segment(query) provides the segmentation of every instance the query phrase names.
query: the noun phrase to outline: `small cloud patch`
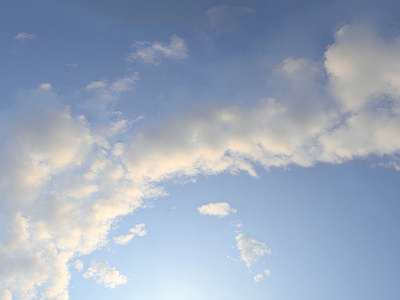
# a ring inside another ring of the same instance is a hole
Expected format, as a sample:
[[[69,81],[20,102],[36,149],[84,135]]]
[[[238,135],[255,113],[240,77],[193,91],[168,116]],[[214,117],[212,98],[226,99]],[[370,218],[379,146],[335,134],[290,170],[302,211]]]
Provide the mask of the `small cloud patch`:
[[[197,208],[198,212],[199,211],[200,215],[204,216],[207,215],[216,216],[220,218],[227,216],[231,213],[236,213],[237,209],[232,208],[227,202],[221,202],[217,203],[210,203]]]

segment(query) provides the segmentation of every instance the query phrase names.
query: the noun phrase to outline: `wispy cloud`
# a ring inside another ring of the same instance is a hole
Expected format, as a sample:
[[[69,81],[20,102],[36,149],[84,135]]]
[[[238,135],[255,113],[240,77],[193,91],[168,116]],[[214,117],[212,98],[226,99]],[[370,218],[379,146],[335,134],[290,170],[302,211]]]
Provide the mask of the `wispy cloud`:
[[[67,63],[66,66],[74,68],[80,66],[78,64],[72,63]]]
[[[23,42],[34,39],[35,37],[35,35],[24,32],[19,33],[16,37],[15,35],[14,39],[19,41],[22,42]]]
[[[83,270],[84,266],[82,261],[80,260],[76,260],[74,264],[75,271],[76,269],[79,273],[80,272]]]
[[[119,285],[125,284],[130,280],[124,275],[123,275],[113,267],[111,267],[107,261],[103,259],[97,260],[92,260],[89,268],[83,275],[84,279],[94,278],[98,284],[103,285],[107,288],[113,289]]]
[[[256,274],[253,278],[255,284],[258,284],[263,278],[264,277],[263,274],[259,273],[261,274]]]
[[[263,273],[256,274],[253,278],[255,284],[262,282],[260,281],[264,279],[264,275],[268,277],[272,276],[271,275],[271,271],[269,269],[265,269]]]
[[[43,83],[39,85],[39,89],[46,90],[50,90],[52,89],[52,85],[49,83]]]
[[[133,46],[133,50],[128,56],[127,61],[129,62],[140,61],[145,64],[160,65],[163,59],[182,60],[186,59],[188,56],[188,48],[186,44],[183,39],[173,34],[170,39],[170,43],[168,44],[163,43],[159,42],[155,42],[151,44],[148,42],[135,42]]]
[[[129,230],[130,234],[118,236],[119,237],[114,237],[114,239],[115,243],[121,245],[125,245],[129,243],[133,238],[137,236],[141,237],[146,236],[148,232],[146,228],[144,223],[142,223],[135,225],[136,226]]]
[[[257,241],[249,236],[245,233],[241,233],[236,236],[237,245],[236,246],[240,253],[240,260],[244,262],[250,270],[251,265],[257,261],[257,260],[265,255],[269,256],[271,255],[271,251],[265,243]]]

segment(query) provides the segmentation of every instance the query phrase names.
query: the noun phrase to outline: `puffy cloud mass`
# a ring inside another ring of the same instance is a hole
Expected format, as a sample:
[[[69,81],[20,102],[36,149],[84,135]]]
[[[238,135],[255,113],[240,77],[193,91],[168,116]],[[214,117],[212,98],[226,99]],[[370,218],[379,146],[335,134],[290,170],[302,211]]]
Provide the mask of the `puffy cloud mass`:
[[[286,60],[274,70],[277,82],[284,86],[281,99],[264,98],[253,107],[207,107],[181,115],[163,119],[139,130],[134,130],[133,121],[108,107],[123,93],[132,89],[140,77],[136,74],[110,81],[95,81],[77,93],[82,99],[78,105],[67,106],[49,85],[20,93],[14,106],[0,110],[0,223],[2,235],[0,247],[0,281],[1,297],[17,299],[67,299],[71,261],[107,245],[109,232],[115,220],[144,206],[144,199],[166,195],[161,182],[172,179],[183,179],[199,175],[214,175],[223,172],[235,173],[244,171],[257,178],[256,165],[266,168],[295,165],[309,167],[319,162],[339,163],[371,155],[388,156],[392,165],[398,166],[396,156],[400,149],[400,94],[398,81],[400,77],[400,38],[383,39],[374,30],[362,25],[347,25],[335,35],[335,42],[327,49],[323,67],[307,59],[291,58]],[[181,39],[173,36],[169,45],[156,43],[138,48],[131,58],[157,64],[161,58],[187,58],[187,47]],[[240,232],[236,237],[240,258],[249,268],[258,258],[271,254],[268,246]],[[106,286],[112,287],[125,282],[125,278],[101,260],[92,262],[85,276],[94,278]],[[229,205],[214,204],[203,209],[204,214],[223,216],[234,211]],[[116,240],[123,244],[135,236],[144,236],[144,225],[132,229],[128,235]],[[321,76],[326,76],[328,84],[321,83]]]
[[[14,299],[33,299],[37,297],[47,299],[67,299],[70,276],[69,263],[74,257],[87,254],[105,245],[110,228],[117,217],[129,213],[142,206],[143,197],[162,195],[162,191],[148,187],[141,187],[126,179],[125,171],[118,158],[113,154],[118,135],[124,130],[126,123],[118,114],[113,114],[100,126],[90,125],[85,116],[74,114],[69,107],[62,104],[50,89],[39,88],[19,95],[20,100],[14,106],[1,111],[0,142],[0,222],[3,234],[0,246],[0,287],[4,295],[10,293]]]
[[[224,217],[230,214],[231,213],[235,213],[237,210],[233,208],[226,202],[220,202],[218,203],[210,203],[197,208],[201,216],[202,215],[207,215],[216,216],[220,218]]]

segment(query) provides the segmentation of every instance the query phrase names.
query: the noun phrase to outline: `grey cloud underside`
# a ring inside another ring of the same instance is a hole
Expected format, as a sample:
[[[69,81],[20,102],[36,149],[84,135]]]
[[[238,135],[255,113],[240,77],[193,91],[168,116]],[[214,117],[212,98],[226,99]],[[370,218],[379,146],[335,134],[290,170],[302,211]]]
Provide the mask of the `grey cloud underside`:
[[[293,165],[309,167],[319,162],[338,163],[373,155],[394,157],[390,162],[396,166],[395,157],[400,149],[400,100],[398,80],[400,76],[400,39],[385,41],[367,27],[354,25],[345,27],[336,34],[336,41],[326,52],[324,66],[302,59],[289,58],[275,69],[275,76],[288,87],[292,95],[300,97],[296,101],[265,98],[255,107],[207,107],[202,110],[167,119],[138,132],[123,115],[108,110],[108,103],[115,101],[122,92],[130,89],[137,80],[137,76],[122,78],[114,82],[94,82],[86,88],[92,95],[85,105],[92,108],[97,98],[101,104],[96,111],[101,117],[98,122],[89,122],[85,116],[75,114],[74,108],[65,107],[58,96],[49,89],[40,88],[25,93],[14,107],[1,112],[0,151],[0,184],[2,238],[0,249],[0,286],[5,298],[12,294],[15,299],[32,299],[37,295],[46,299],[68,299],[68,286],[70,278],[69,263],[76,257],[90,253],[106,244],[111,226],[116,219],[144,206],[146,199],[165,195],[161,184],[166,180],[230,172],[245,171],[256,177],[255,166],[272,167],[285,167]],[[107,286],[101,274],[114,274],[114,282],[126,282],[126,278],[120,276],[103,261],[93,263],[91,274]],[[328,77],[328,86],[320,86],[321,73]],[[243,256],[242,260],[250,265],[250,256]],[[259,253],[265,253],[266,248],[261,245]],[[247,237],[241,236],[238,243]]]

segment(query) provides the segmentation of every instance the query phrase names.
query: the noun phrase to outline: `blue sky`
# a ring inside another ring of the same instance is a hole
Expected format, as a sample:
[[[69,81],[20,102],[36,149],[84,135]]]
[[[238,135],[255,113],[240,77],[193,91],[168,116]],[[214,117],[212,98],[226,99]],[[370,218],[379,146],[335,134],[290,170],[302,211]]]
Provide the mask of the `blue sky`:
[[[7,1],[0,13],[0,89],[0,299],[160,299],[164,300],[241,299],[398,299],[400,295],[399,227],[400,75],[399,1],[182,1],[107,1],[25,1]]]

